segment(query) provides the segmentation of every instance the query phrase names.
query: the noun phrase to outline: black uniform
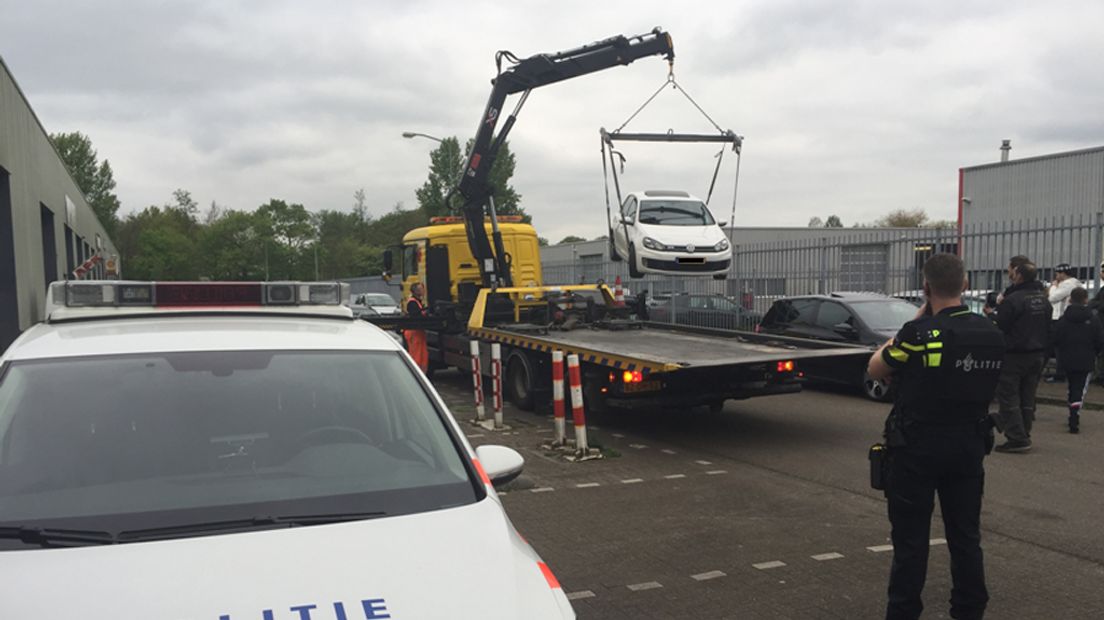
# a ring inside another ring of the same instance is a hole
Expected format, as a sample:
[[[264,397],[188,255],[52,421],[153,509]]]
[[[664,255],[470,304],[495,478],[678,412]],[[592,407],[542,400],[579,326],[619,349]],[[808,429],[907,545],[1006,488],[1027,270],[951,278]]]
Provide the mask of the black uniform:
[[[887,619],[919,619],[923,606],[920,597],[926,576],[934,496],[938,492],[952,567],[951,617],[961,619],[981,618],[988,601],[980,542],[980,513],[984,473],[982,462],[993,442],[987,409],[996,389],[1005,348],[1002,333],[987,319],[971,312],[964,305],[906,323],[890,346],[883,350],[883,360],[894,369],[897,392],[894,408],[886,424],[886,443],[889,449],[886,489],[894,550],[888,593]]]
[[[997,325],[1006,336],[1007,350],[997,395],[999,404],[998,426],[1010,443],[1020,446],[1030,446],[1030,436],[1035,415],[1035,395],[1043,367],[1052,310],[1041,283],[1034,281],[1011,286],[996,309],[995,318]]]
[[[1088,387],[1088,383],[1095,368],[1096,358],[1104,349],[1104,329],[1099,318],[1085,305],[1071,304],[1057,323],[1055,332],[1054,345],[1058,354],[1058,364],[1067,377],[1068,384],[1069,430],[1074,433],[1079,432],[1080,413]]]

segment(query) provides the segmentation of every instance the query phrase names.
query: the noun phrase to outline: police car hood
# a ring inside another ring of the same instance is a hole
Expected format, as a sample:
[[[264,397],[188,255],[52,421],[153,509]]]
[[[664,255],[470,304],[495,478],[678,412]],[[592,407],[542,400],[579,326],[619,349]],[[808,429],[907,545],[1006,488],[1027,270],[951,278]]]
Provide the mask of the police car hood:
[[[0,552],[0,618],[29,619],[296,620],[343,620],[453,618],[574,618],[562,590],[552,589],[537,563],[539,558],[518,536],[495,499],[489,497],[476,504],[420,514],[345,523],[140,543],[60,549],[39,549]]]

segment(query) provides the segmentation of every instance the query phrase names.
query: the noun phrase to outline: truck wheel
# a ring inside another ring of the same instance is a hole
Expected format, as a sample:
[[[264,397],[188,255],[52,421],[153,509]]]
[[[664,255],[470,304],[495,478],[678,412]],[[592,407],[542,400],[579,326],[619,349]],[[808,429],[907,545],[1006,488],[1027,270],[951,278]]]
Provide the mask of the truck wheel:
[[[892,400],[893,394],[890,385],[883,381],[873,378],[864,369],[862,383],[863,391],[866,397],[877,402],[887,402]]]
[[[628,253],[629,273],[631,278],[635,279],[639,279],[643,277],[643,273],[639,269],[634,245],[630,243]]]
[[[532,411],[534,407],[534,375],[532,365],[526,355],[522,353],[517,353],[509,357],[504,378],[506,393],[512,403],[524,411]]]

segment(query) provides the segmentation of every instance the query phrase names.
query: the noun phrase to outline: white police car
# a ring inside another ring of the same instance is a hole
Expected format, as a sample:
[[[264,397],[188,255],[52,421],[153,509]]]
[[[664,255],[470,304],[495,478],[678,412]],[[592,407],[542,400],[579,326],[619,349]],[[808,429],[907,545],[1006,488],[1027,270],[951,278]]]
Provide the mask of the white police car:
[[[194,283],[72,282],[51,285],[47,322],[28,329],[0,358],[0,619],[347,620],[454,618],[574,618],[574,612],[552,573],[512,527],[491,484],[515,478],[524,463],[517,451],[490,445],[473,450],[435,391],[395,341],[339,304],[348,293],[337,283]]]

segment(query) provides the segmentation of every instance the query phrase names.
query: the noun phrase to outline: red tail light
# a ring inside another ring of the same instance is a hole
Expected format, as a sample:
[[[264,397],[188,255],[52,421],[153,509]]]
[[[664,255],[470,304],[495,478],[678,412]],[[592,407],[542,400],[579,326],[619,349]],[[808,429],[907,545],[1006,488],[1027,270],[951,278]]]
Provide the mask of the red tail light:
[[[795,364],[793,360],[786,360],[777,362],[777,372],[781,373],[792,372],[795,370]]]
[[[627,370],[622,373],[622,379],[623,383],[639,383],[643,381],[642,371],[631,371]]]

